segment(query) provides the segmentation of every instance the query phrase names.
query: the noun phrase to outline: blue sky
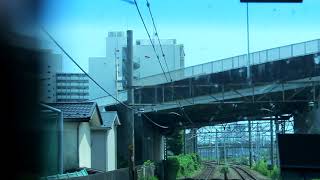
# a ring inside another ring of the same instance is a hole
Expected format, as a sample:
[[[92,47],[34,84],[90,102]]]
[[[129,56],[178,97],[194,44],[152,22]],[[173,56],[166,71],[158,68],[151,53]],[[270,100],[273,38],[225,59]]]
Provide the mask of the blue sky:
[[[246,5],[235,0],[149,0],[159,33],[160,38],[177,39],[178,43],[184,44],[186,57],[185,62],[186,66],[190,66],[246,53],[247,49],[246,18]],[[120,0],[45,0],[43,6],[42,23],[46,28],[69,53],[86,69],[88,65],[88,57],[105,56],[105,38],[109,31],[125,31],[129,29],[134,30],[134,39],[146,39],[147,35],[144,29],[137,12],[135,6]],[[277,3],[249,4],[250,43],[251,51],[255,51],[320,38],[319,8],[320,0],[304,0],[303,4],[281,4]],[[152,23],[144,0],[137,0],[148,28],[152,32]],[[65,58],[63,63],[65,72],[78,71],[76,67]],[[52,44],[48,43],[50,47],[55,48]]]

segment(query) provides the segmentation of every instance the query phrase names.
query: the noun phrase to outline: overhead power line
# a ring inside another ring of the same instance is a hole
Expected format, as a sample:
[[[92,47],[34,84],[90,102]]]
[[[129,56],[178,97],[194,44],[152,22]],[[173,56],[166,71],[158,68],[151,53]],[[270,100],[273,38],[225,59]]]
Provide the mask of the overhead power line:
[[[153,16],[151,9],[150,4],[148,0],[146,0],[146,1],[150,16],[152,20],[153,25],[155,33],[155,35],[157,38],[159,44],[163,59],[164,59],[165,64],[167,68],[168,73],[170,78],[170,81],[172,81],[172,78],[169,72],[170,71],[167,63],[166,57],[163,50],[162,45],[160,40],[158,31],[157,30]]]
[[[151,44],[154,51],[156,55],[156,57],[162,70],[166,80],[168,81],[168,79],[161,63],[158,53],[157,53],[153,42],[152,42],[150,34],[147,28],[144,20],[141,13],[137,3],[136,0],[134,0],[135,6],[137,10],[139,15],[144,27],[149,39],[150,39]]]
[[[164,59],[168,69],[168,73],[170,78],[170,82],[168,79],[162,65],[158,54],[156,51],[155,46],[152,40],[149,32],[147,28],[144,20],[142,16],[136,0],[134,0],[135,5],[141,20],[144,26],[144,27],[149,39],[152,46],[157,59],[160,65],[162,71],[164,75],[167,82],[172,83],[174,83],[173,82],[165,57],[160,40],[155,23],[151,10],[149,1],[145,1],[147,2],[147,6],[149,10],[149,13],[152,19],[153,24],[156,34],[157,38],[159,42],[159,44],[160,48],[161,46],[162,56]],[[184,110],[184,109],[181,105],[180,101],[176,100],[177,104],[185,117],[186,117],[187,120],[193,124],[193,122],[191,119]],[[191,104],[193,103],[188,102]]]
[[[73,63],[91,80],[101,89],[107,94],[111,97],[116,101],[125,107],[129,109],[139,113],[140,112],[119,100],[113,95],[106,90],[93,78],[73,59],[70,54],[65,51],[65,50],[46,29],[42,27],[42,29],[45,33],[54,43]],[[169,128],[165,126],[163,126],[155,122],[149,117],[146,114],[142,113],[141,113],[145,118],[155,125],[161,128]]]

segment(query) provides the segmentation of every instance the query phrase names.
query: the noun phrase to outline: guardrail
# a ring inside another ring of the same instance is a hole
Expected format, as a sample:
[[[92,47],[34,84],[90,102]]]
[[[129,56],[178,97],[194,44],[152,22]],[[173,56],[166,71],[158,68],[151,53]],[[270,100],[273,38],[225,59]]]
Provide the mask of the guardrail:
[[[289,45],[255,52],[249,54],[250,65],[262,64],[263,63],[281,60],[304,55],[312,54],[320,52],[320,39],[316,39],[318,40],[313,40]],[[169,73],[166,73],[168,80],[171,75],[173,81],[175,81],[191,77],[196,76],[214,73],[245,67],[248,65],[248,61],[247,54],[238,56],[232,57],[198,65],[188,67],[172,71],[170,71],[170,76]],[[163,73],[154,75],[142,78],[134,81],[134,85],[137,86],[155,85],[157,84],[166,83],[167,81]]]

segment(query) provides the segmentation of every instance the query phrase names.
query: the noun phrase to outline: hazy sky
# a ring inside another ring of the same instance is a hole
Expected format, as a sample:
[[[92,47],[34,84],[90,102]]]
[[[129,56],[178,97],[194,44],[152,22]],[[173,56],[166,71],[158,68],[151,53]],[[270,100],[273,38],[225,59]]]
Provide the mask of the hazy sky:
[[[177,39],[178,43],[184,44],[186,57],[185,62],[186,66],[190,66],[246,53],[247,49],[246,16],[246,4],[240,3],[240,0],[149,0],[159,33],[161,39]],[[133,30],[135,39],[146,39],[147,35],[134,5],[120,0],[45,0],[42,17],[43,24],[46,28],[69,53],[86,69],[88,65],[88,57],[105,56],[105,38],[109,31],[125,31],[129,29]],[[320,38],[320,21],[319,0],[304,0],[303,4],[281,4],[277,3],[249,4],[250,43],[251,51],[255,51]],[[137,0],[143,16],[147,23],[148,30],[153,33],[153,28],[145,0]],[[64,71],[78,71],[74,65],[64,58]]]

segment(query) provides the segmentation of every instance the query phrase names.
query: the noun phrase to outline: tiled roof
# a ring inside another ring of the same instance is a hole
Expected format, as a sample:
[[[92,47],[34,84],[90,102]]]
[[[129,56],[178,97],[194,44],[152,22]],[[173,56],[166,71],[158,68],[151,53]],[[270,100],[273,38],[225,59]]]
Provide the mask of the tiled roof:
[[[96,103],[92,102],[83,102],[79,103],[48,103],[48,105],[60,110],[63,112],[63,116],[65,120],[90,120],[91,117],[94,112],[95,108],[97,107]]]
[[[115,111],[108,111],[106,112],[101,112],[102,121],[103,121],[102,127],[112,128],[112,126],[115,122],[118,126],[120,124],[117,116],[117,112]]]

